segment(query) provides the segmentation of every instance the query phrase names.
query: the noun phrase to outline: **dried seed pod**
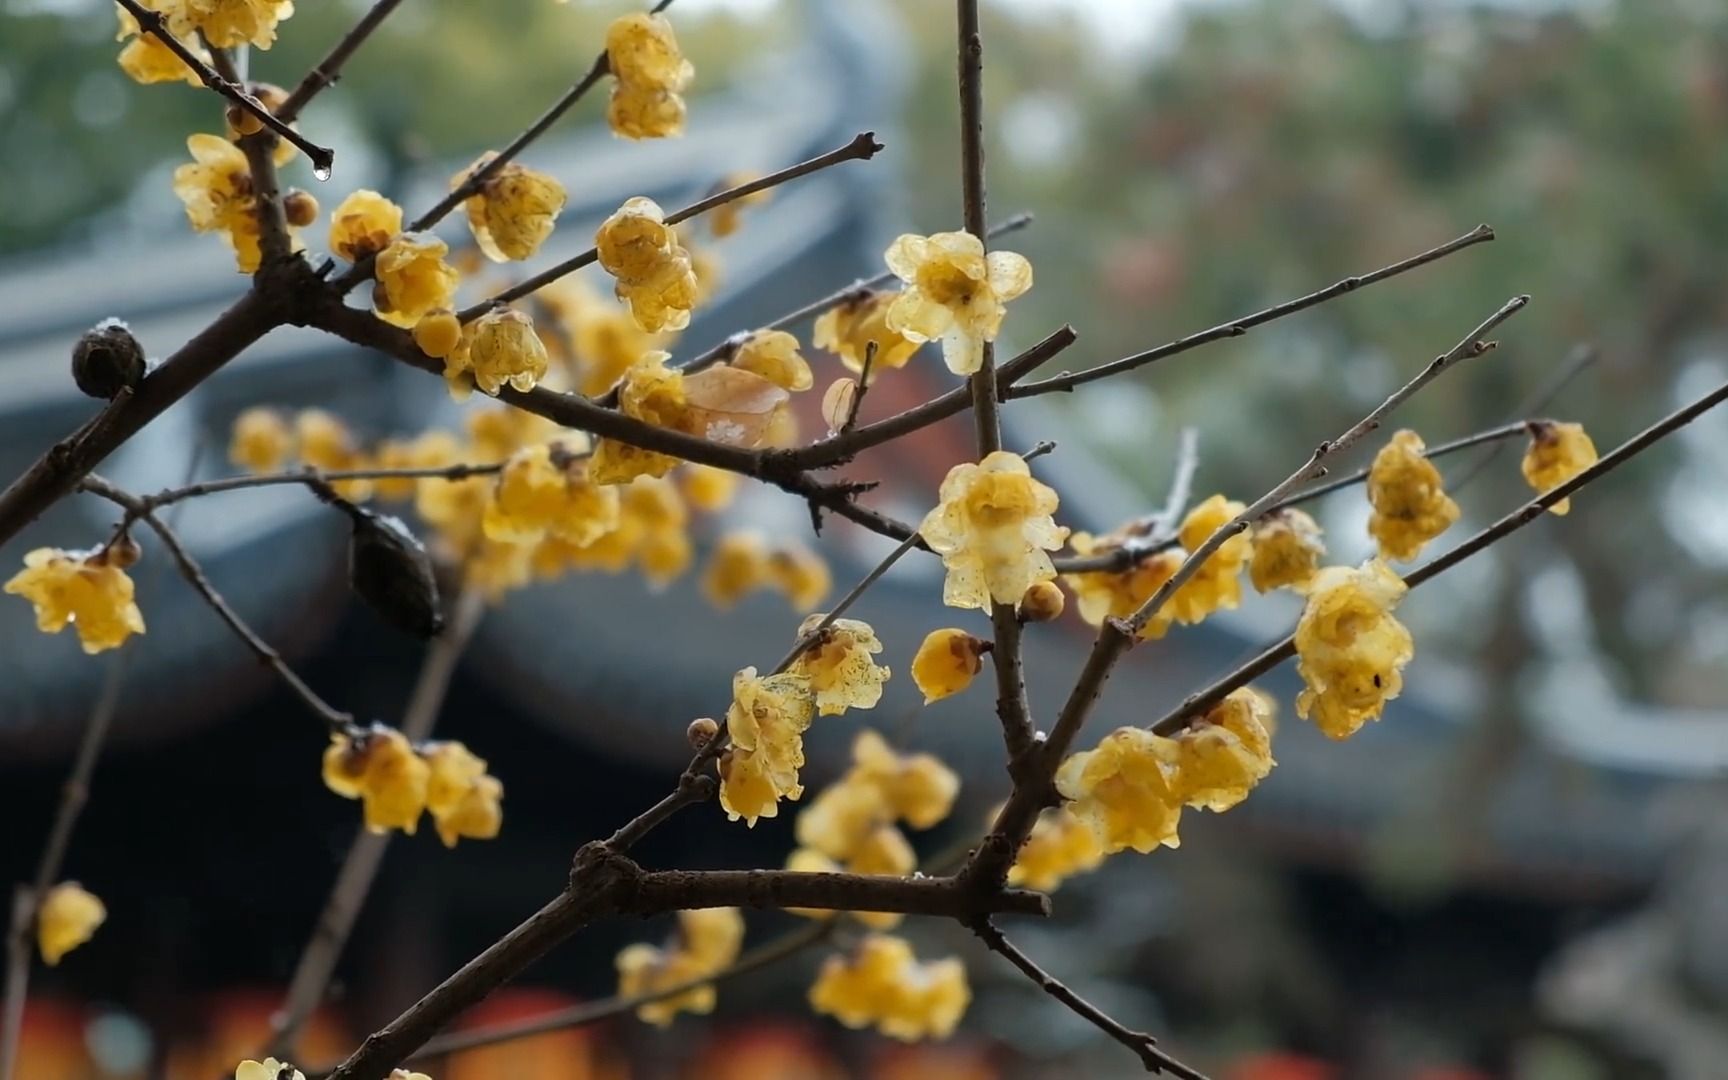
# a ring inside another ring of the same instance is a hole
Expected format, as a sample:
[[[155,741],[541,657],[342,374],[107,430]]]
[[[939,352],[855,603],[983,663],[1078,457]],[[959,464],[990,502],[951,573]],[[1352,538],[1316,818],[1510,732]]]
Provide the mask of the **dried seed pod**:
[[[74,347],[71,366],[74,380],[80,390],[91,397],[110,400],[126,388],[135,387],[144,377],[146,365],[143,349],[124,323],[116,319],[107,319],[81,335]]]
[[[404,632],[423,639],[437,635],[444,626],[438,587],[429,556],[419,541],[399,519],[360,508],[328,491],[320,496],[349,515],[352,525],[349,555],[350,583],[356,594],[387,622]]]

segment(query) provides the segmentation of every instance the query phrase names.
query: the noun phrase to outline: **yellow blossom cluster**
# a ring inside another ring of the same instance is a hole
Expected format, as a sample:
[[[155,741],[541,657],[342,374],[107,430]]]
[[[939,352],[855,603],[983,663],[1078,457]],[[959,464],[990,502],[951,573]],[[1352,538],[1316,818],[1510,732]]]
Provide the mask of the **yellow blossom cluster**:
[[[641,357],[626,372],[619,388],[619,410],[625,415],[663,429],[732,446],[754,448],[770,437],[778,420],[786,414],[787,392],[759,374],[726,366],[715,367],[690,375],[666,366],[669,355],[656,350]],[[595,453],[595,475],[601,483],[619,483],[642,475],[662,477],[682,460],[674,455],[602,438]]]
[[[142,614],[135,600],[134,584],[125,571],[137,548],[119,544],[87,552],[43,547],[27,552],[23,568],[4,583],[4,592],[26,598],[35,608],[38,629],[44,633],[59,633],[69,625],[75,628],[84,652],[92,655],[121,646],[131,635],[146,632]]]
[[[1299,509],[1286,507],[1267,514],[1254,523],[1250,533],[1252,548],[1249,575],[1254,588],[1263,594],[1281,587],[1303,592],[1319,568],[1320,561],[1326,553],[1320,528],[1311,516]]]
[[[295,462],[323,472],[350,471],[372,467],[373,461],[361,450],[351,432],[337,416],[321,409],[305,409],[291,416],[265,405],[245,408],[234,420],[228,451],[230,462],[255,474],[280,472]],[[369,480],[350,479],[332,485],[346,498],[362,501],[370,496],[374,487]]]
[[[1386,702],[1398,696],[1402,688],[1402,668],[1414,656],[1413,638],[1392,612],[1408,588],[1400,576],[1380,560],[1370,560],[1359,568],[1329,567],[1321,571],[1311,584],[1307,602],[1295,633],[1299,673],[1306,686],[1295,703],[1298,715],[1312,720],[1323,733],[1336,740],[1350,737],[1368,720],[1379,719]]]
[[[556,178],[513,161],[491,171],[464,203],[470,229],[480,250],[494,262],[528,259],[554,231],[556,219],[566,203],[566,190]],[[451,180],[451,190],[458,190],[498,156],[490,150]]]
[[[1122,727],[1104,738],[1094,750],[1076,753],[1063,762],[1056,775],[1057,790],[1069,803],[1069,810],[1092,830],[1106,854],[1131,848],[1145,854],[1158,846],[1179,847],[1178,825],[1184,805],[1221,812],[1239,803],[1275,764],[1271,758],[1270,705],[1266,698],[1249,688],[1232,692],[1225,700],[1175,738],[1166,738],[1143,728]]]
[[[482,525],[488,539],[508,543],[531,543],[550,535],[577,547],[585,547],[618,527],[620,501],[618,488],[596,484],[587,476],[587,437],[576,433],[567,439],[536,444],[515,452],[503,466],[493,497],[484,510]]]
[[[1243,512],[1243,504],[1215,494],[1191,510],[1180,524],[1176,538],[1181,547],[1167,547],[1137,558],[1128,569],[1083,571],[1066,576],[1075,592],[1081,617],[1094,626],[1101,625],[1106,618],[1128,618],[1141,608],[1184,565],[1186,550],[1197,550],[1211,535]],[[1253,557],[1253,545],[1248,533],[1237,533],[1218,547],[1189,579],[1180,586],[1140,630],[1140,639],[1161,639],[1172,623],[1196,624],[1218,610],[1235,609],[1241,602],[1241,572]],[[1099,538],[1082,532],[1071,537],[1070,546],[1082,557],[1110,554],[1137,543],[1141,529],[1136,523]]]
[[[815,696],[807,676],[788,673],[759,676],[754,666],[738,671],[733,680],[733,701],[727,713],[727,727],[733,746],[720,758],[720,804],[732,820],[743,818],[751,828],[759,818],[776,816],[780,798],[796,800],[803,794],[798,772],[804,763],[803,735],[815,717]]]
[[[1581,424],[1537,420],[1528,425],[1531,441],[1521,462],[1521,471],[1528,484],[1539,493],[1545,493],[1572,479],[1596,463],[1598,456],[1594,443]],[[1569,513],[1570,498],[1560,500],[1549,508],[1556,516]]]
[[[685,572],[694,557],[688,530],[688,510],[676,487],[668,480],[643,476],[619,487],[619,516],[617,526],[586,546],[576,546],[550,536],[533,552],[533,571],[542,576],[553,576],[564,570],[596,570],[618,574],[635,564],[652,587],[661,588]]]
[[[948,606],[989,610],[992,603],[1016,604],[1034,582],[1052,580],[1056,574],[1048,553],[1061,547],[1069,532],[1051,518],[1059,503],[1055,491],[1033,478],[1025,460],[1015,453],[999,451],[988,454],[979,464],[963,463],[952,468],[939,489],[940,502],[923,520],[918,529],[932,550],[941,555],[946,571],[943,599]]]
[[[323,780],[330,790],[346,798],[362,800],[365,828],[378,834],[394,829],[413,835],[423,812],[430,812],[443,844],[453,847],[460,838],[491,839],[498,834],[502,820],[502,783],[486,773],[486,763],[457,741],[434,742],[416,750],[399,731],[376,724],[364,731],[336,733],[323,757]]]
[[[1444,492],[1440,472],[1426,456],[1424,442],[1416,432],[1407,429],[1397,432],[1372,460],[1367,483],[1368,497],[1373,509],[1367,528],[1376,540],[1381,558],[1401,560],[1414,559],[1428,542],[1444,532],[1461,515],[1457,504]]]
[[[871,346],[876,348],[870,377],[872,381],[881,371],[905,367],[923,342],[911,339],[888,325],[888,313],[898,294],[870,290],[848,298],[818,317],[813,327],[812,342],[814,347],[835,353],[849,370],[861,374]]]
[[[754,530],[737,530],[721,535],[703,571],[700,585],[704,594],[717,608],[728,610],[749,594],[761,590],[775,590],[785,595],[795,611],[809,611],[827,595],[831,588],[831,575],[822,556],[798,541],[784,541],[772,545],[761,532]]]
[[[62,882],[51,887],[41,899],[36,914],[36,928],[38,948],[44,962],[55,967],[67,953],[90,940],[107,916],[106,907],[100,899],[76,882]]]
[[[601,296],[579,279],[567,277],[540,291],[535,297],[551,311],[564,335],[576,387],[580,393],[593,397],[604,395],[615,386],[631,366],[648,354],[664,347],[669,340],[666,335],[650,334],[639,327],[627,309]]]
[[[890,678],[890,669],[875,662],[874,657],[883,647],[871,625],[858,620],[840,618],[815,633],[825,616],[817,612],[806,618],[799,628],[797,641],[816,633],[787,670],[808,677],[819,715],[841,715],[849,708],[873,708],[881,698],[883,684]]]
[[[989,643],[957,628],[942,628],[931,632],[924,638],[911,663],[911,677],[928,704],[963,691],[981,671],[983,654],[989,650]]]
[[[968,232],[947,232],[924,236],[905,234],[895,240],[884,255],[888,268],[906,284],[886,312],[886,327],[913,342],[942,340],[945,364],[956,374],[971,374],[981,368],[984,344],[995,340],[1006,312],[1006,304],[1032,287],[1032,265],[1021,255],[1003,251],[986,254],[982,242]]]
[[[669,20],[660,14],[636,13],[620,17],[610,24],[606,38],[608,69],[615,79],[607,116],[614,134],[630,139],[659,138],[682,134],[687,110],[681,92],[687,88],[694,75],[694,68],[681,54]]]
[[[737,958],[746,928],[737,908],[709,908],[678,912],[678,929],[664,948],[643,943],[631,944],[619,952],[614,963],[619,974],[618,995],[625,998],[665,991],[713,975],[730,966]],[[716,1007],[716,990],[710,982],[638,1007],[635,1014],[643,1021],[660,1026],[669,1025],[678,1013],[707,1014]]]
[[[840,779],[821,791],[797,817],[795,832],[799,846],[788,859],[787,869],[800,872],[830,872],[844,870],[852,873],[903,876],[911,874],[917,866],[916,855],[897,822],[922,830],[933,827],[949,816],[959,789],[959,777],[931,754],[900,755],[876,732],[865,728],[853,742],[853,765]],[[898,913],[854,912],[860,922],[875,929],[890,929],[902,920]],[[798,914],[827,918],[832,912],[799,910]]]
[[[155,35],[142,32],[136,18],[124,8],[115,5],[120,20],[116,40],[126,43],[118,58],[119,66],[132,80],[145,85],[163,82],[184,82],[193,86],[203,85],[199,75]],[[207,66],[212,61],[208,52],[198,41],[182,39],[182,43]],[[156,3],[149,3],[153,10],[167,10]]]
[[[1085,822],[1064,805],[1041,812],[1008,873],[1008,884],[1048,892],[1055,890],[1067,878],[1096,869],[1104,860],[1105,852],[1097,833]]]
[[[909,1042],[927,1038],[945,1038],[954,1031],[970,1002],[971,994],[963,965],[958,958],[920,962],[906,940],[883,934],[871,934],[858,943],[850,953],[833,955],[825,961],[809,993],[810,1004],[817,1012],[833,1016],[849,1028],[874,1027],[884,1035]]]
[[[796,337],[784,330],[756,330],[744,338],[734,349],[728,363],[734,369],[753,372],[786,391],[801,392],[810,389],[814,380],[809,364],[802,354]]]
[[[697,301],[699,288],[691,257],[657,203],[643,196],[632,197],[600,225],[595,238],[599,264],[615,279],[615,294],[626,305],[639,328],[649,333],[686,328]]]
[[[359,189],[346,196],[331,214],[328,241],[331,254],[350,262],[357,262],[380,253],[402,232],[403,211],[397,204],[374,190]]]
[[[378,252],[374,265],[373,307],[379,318],[395,326],[412,329],[425,317],[452,309],[460,275],[445,259],[450,250],[444,241],[428,233],[399,233]],[[424,349],[426,343],[417,341]]]

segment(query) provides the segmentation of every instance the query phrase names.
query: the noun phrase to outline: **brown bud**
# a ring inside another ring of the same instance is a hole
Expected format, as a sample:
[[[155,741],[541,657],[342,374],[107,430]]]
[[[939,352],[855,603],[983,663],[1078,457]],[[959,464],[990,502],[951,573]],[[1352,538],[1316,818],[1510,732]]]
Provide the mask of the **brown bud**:
[[[714,719],[707,717],[701,717],[692,721],[687,728],[686,735],[687,741],[692,750],[699,751],[709,744],[719,731],[719,725]]]
[[[1060,587],[1052,581],[1038,581],[1029,587],[1018,603],[1018,615],[1022,622],[1037,623],[1053,621],[1061,615],[1065,607],[1065,596]]]
[[[75,344],[72,360],[72,374],[77,387],[87,395],[105,400],[112,399],[124,388],[135,387],[143,378],[146,366],[144,352],[125,324],[115,319],[108,319],[84,333]]]
[[[309,226],[316,220],[319,210],[319,206],[316,200],[310,193],[298,188],[291,188],[286,193],[283,200],[284,213],[288,225],[298,228]]]
[[[97,555],[107,564],[120,569],[127,569],[135,565],[142,556],[142,548],[129,532],[120,535]]]
[[[245,137],[255,134],[263,129],[264,125],[261,119],[252,111],[237,104],[229,104],[225,110],[225,122],[232,137]]]
[[[352,528],[350,544],[350,583],[356,594],[391,625],[422,640],[435,635],[444,627],[440,598],[430,559],[418,540],[400,520],[360,508],[339,499],[331,500],[350,517]]]

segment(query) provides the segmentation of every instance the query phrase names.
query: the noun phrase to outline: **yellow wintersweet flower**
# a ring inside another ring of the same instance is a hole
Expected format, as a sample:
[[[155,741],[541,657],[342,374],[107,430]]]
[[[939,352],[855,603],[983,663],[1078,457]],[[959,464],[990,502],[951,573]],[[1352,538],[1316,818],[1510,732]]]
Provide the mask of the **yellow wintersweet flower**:
[[[1185,555],[1180,549],[1166,549],[1140,558],[1126,571],[1088,571],[1064,576],[1075,592],[1079,612],[1088,625],[1101,626],[1106,618],[1129,618],[1179,570]],[[1087,532],[1073,533],[1068,543],[1082,557],[1105,554],[1118,550],[1131,539],[1119,534],[1095,537]],[[1167,602],[1141,629],[1139,636],[1141,640],[1162,639],[1174,619],[1173,605]]]
[[[1240,605],[1241,589],[1240,574],[1252,555],[1252,542],[1245,532],[1230,537],[1200,565],[1199,569],[1171,595],[1165,606],[1175,621],[1185,624],[1198,623],[1217,610],[1234,609]],[[1212,535],[1242,513],[1244,504],[1214,494],[1188,513],[1180,526],[1177,538],[1188,551],[1196,551]]]
[[[455,435],[447,430],[433,429],[407,440],[385,439],[375,447],[373,464],[380,469],[426,469],[443,468],[460,462],[463,447]],[[414,498],[421,484],[449,483],[441,478],[379,478],[373,482],[376,495],[382,500],[403,501]]]
[[[855,769],[818,793],[798,814],[795,824],[795,837],[800,845],[831,860],[840,861],[850,859],[877,825],[892,820],[892,810],[884,804],[879,787]]]
[[[883,685],[890,676],[890,669],[877,664],[873,658],[883,647],[871,626],[863,621],[841,618],[824,628],[789,667],[790,672],[808,677],[820,715],[840,715],[850,708],[872,709],[881,699]],[[799,628],[797,639],[802,641],[825,617],[817,612],[806,618]]]
[[[494,262],[526,259],[533,255],[554,230],[556,219],[566,203],[566,190],[556,178],[512,161],[493,171],[481,184],[478,192],[464,201],[470,229],[481,251]],[[452,191],[463,186],[469,178],[497,157],[496,151],[488,151],[467,168],[451,179]]]
[[[787,541],[775,548],[769,555],[767,569],[769,579],[787,598],[794,611],[809,612],[828,595],[832,586],[832,577],[826,562],[817,552],[799,542]]]
[[[719,802],[730,820],[744,819],[752,829],[759,818],[772,818],[778,815],[777,805],[782,793],[770,775],[766,756],[732,747],[723,754],[718,764],[720,777]]]
[[[942,340],[945,364],[956,374],[969,375],[981,368],[984,344],[996,340],[1008,303],[1032,287],[1032,265],[1022,256],[1005,250],[986,254],[981,240],[967,232],[944,232],[927,237],[907,233],[897,238],[885,253],[886,266],[907,285],[886,312],[886,326],[912,342]]]
[[[712,236],[718,239],[732,235],[740,227],[743,210],[748,206],[765,203],[773,197],[772,188],[759,190],[731,200],[717,207],[709,214],[708,223]],[[742,186],[759,178],[759,173],[731,173],[716,186],[719,192]]]
[[[331,254],[350,262],[358,262],[383,250],[402,232],[403,212],[400,206],[376,191],[359,188],[345,197],[332,213],[328,240]]]
[[[888,325],[888,313],[898,294],[866,291],[844,301],[818,317],[813,327],[812,346],[836,353],[849,370],[861,374],[871,343],[877,347],[872,364],[871,382],[881,370],[902,368],[918,351],[923,341],[910,339]]]
[[[1441,534],[1461,516],[1457,504],[1443,491],[1441,473],[1425,455],[1425,445],[1418,433],[1407,429],[1399,431],[1373,458],[1366,487],[1373,510],[1368,525],[1370,535],[1377,540],[1382,559],[1412,560],[1428,542]]]
[[[926,1038],[946,1038],[956,1027],[971,999],[963,965],[956,957],[932,962],[918,962],[909,944],[902,939],[874,933],[861,941],[849,955],[837,954],[826,959],[808,996],[814,1010],[832,1016],[851,1029],[874,1026],[885,1035],[908,1042]]]
[[[106,548],[87,553],[43,547],[25,554],[24,568],[4,583],[4,592],[24,597],[34,605],[38,629],[44,633],[59,633],[68,625],[74,625],[84,652],[92,655],[121,646],[132,634],[146,632],[141,612],[135,601],[134,583]]]
[[[693,558],[693,548],[688,533],[688,513],[675,487],[669,481],[644,476],[618,487],[620,498],[618,526],[586,546],[576,546],[551,535],[533,552],[536,571],[543,577],[553,576],[564,568],[619,573],[636,563],[652,588],[661,588],[687,570]]]
[[[619,996],[630,997],[665,990],[724,970],[737,960],[744,934],[744,922],[736,907],[679,911],[677,930],[664,948],[639,943],[627,947],[619,953],[615,963],[620,975]],[[678,1012],[711,1013],[716,1001],[715,988],[710,984],[637,1008],[638,1018],[660,1026],[668,1025]]]
[[[597,256],[602,267],[615,278],[615,294],[629,309],[637,325],[644,331],[680,330],[687,326],[698,296],[698,285],[689,253],[681,244],[673,228],[665,223],[663,210],[653,200],[639,196],[629,199],[601,225],[596,235]]]
[[[483,529],[490,540],[519,543],[538,541],[550,533],[578,546],[585,546],[618,526],[620,501],[617,487],[596,485],[588,476],[585,437],[577,433],[558,441],[526,448],[513,455],[498,478],[495,493],[484,514]]]
[[[798,392],[810,389],[814,381],[810,366],[799,350],[799,342],[792,334],[778,330],[757,330],[744,339],[735,349],[728,364],[736,369],[754,372],[787,391]]]
[[[547,375],[549,357],[545,346],[535,331],[532,317],[517,309],[495,308],[477,318],[464,335],[465,348],[461,344],[445,357],[445,378],[459,398],[466,395],[456,388],[469,379],[484,393],[496,397],[505,385],[524,392],[532,389]]]
[[[119,65],[128,76],[140,84],[151,84],[163,82],[183,82],[196,86],[203,85],[199,75],[154,34],[142,33],[139,24],[129,11],[116,5],[119,18],[119,29],[114,40],[127,42],[118,57]],[[198,41],[182,39],[182,44],[207,65],[212,61],[208,52]],[[151,4],[153,8],[166,11],[160,4]]]
[[[1097,834],[1066,806],[1045,809],[1039,816],[1008,874],[1007,880],[1010,885],[1048,892],[1055,890],[1067,878],[1096,869],[1104,861],[1105,853]]]
[[[684,376],[680,371],[666,367],[670,355],[662,351],[646,353],[627,370],[620,388],[619,411],[626,416],[672,430],[686,430],[691,423]],[[591,465],[591,475],[600,484],[617,484],[641,476],[662,477],[680,462],[678,458],[632,446],[612,439],[599,439]]]
[[[403,328],[411,328],[423,317],[434,311],[452,308],[459,279],[456,270],[444,261],[449,249],[443,240],[426,233],[404,233],[397,236],[378,255],[375,265],[374,309],[380,319]]]
[[[498,406],[471,411],[466,415],[464,423],[475,452],[474,460],[485,462],[503,462],[520,449],[553,439],[562,432],[554,422],[530,412],[512,407]]]
[[[848,873],[905,877],[913,873],[917,866],[917,855],[902,831],[892,824],[882,823],[870,829],[845,867]],[[904,915],[898,912],[856,911],[851,914],[864,926],[874,930],[892,929],[904,920]]]
[[[758,756],[763,769],[779,794],[795,800],[803,793],[797,772],[804,763],[803,735],[815,717],[815,699],[808,677],[788,672],[759,677],[754,666],[737,671],[733,681],[733,701],[727,713],[727,728],[735,748]]]
[[[229,48],[248,44],[267,51],[275,41],[278,23],[294,14],[293,0],[180,0],[179,8],[181,16],[190,27],[199,31],[212,47]]]
[[[426,788],[425,803],[445,847],[454,847],[460,838],[491,839],[497,837],[502,821],[501,799],[503,794],[502,782],[487,774],[487,762],[477,757],[460,742],[446,741],[432,744],[422,755],[430,770]]]
[[[925,637],[911,663],[911,675],[914,683],[923,694],[925,705],[963,691],[982,669],[982,657],[990,644],[956,628],[943,628],[931,632]]]
[[[1251,530],[1252,555],[1249,567],[1250,580],[1257,592],[1266,593],[1283,586],[1302,592],[1318,570],[1320,561],[1326,553],[1319,526],[1310,515],[1299,509],[1287,507],[1274,511],[1255,522]]]
[[[856,737],[853,748],[854,775],[877,789],[881,803],[896,817],[919,829],[930,828],[944,820],[951,811],[961,785],[958,776],[935,756],[927,753],[900,755],[875,731],[864,729]]]
[[[1531,442],[1521,462],[1521,471],[1528,484],[1539,493],[1545,493],[1572,479],[1596,463],[1599,457],[1592,440],[1581,424],[1537,420],[1528,425],[1531,436]],[[1569,513],[1570,501],[1568,497],[1557,502],[1549,508],[1556,516]]]
[[[1014,605],[1034,582],[1054,579],[1055,571],[1047,552],[1059,549],[1068,535],[1067,528],[1056,525],[1051,516],[1059,505],[1056,492],[1033,478],[1026,462],[1017,454],[999,451],[987,455],[980,464],[963,463],[951,469],[940,488],[940,503],[924,518],[919,530],[931,548],[941,555],[947,571],[943,599],[948,606],[989,610],[992,602]]]
[[[185,207],[189,222],[196,232],[220,232],[235,253],[238,269],[243,273],[255,273],[261,261],[261,234],[249,166],[242,151],[226,139],[211,134],[195,134],[188,137],[186,145],[195,160],[176,168],[173,178],[173,191]]]
[[[691,464],[682,471],[682,492],[692,507],[710,513],[721,511],[731,504],[735,497],[741,482],[739,474],[712,466]]]
[[[703,572],[700,584],[703,595],[720,610],[729,610],[744,597],[769,581],[769,553],[765,537],[756,530],[740,530],[727,533],[720,537]]]
[[[1386,702],[1398,696],[1402,688],[1402,668],[1414,655],[1413,638],[1392,612],[1408,588],[1398,574],[1376,558],[1359,568],[1327,567],[1315,577],[1295,633],[1299,673],[1306,685],[1295,703],[1298,716],[1311,719],[1322,732],[1333,739],[1344,739],[1355,733],[1366,721],[1380,718]]]
[[[1178,825],[1183,806],[1177,778],[1178,744],[1141,728],[1123,727],[1105,737],[1095,749],[1074,754],[1064,761],[1056,775],[1056,790],[1070,802],[1069,809],[1095,831],[1107,854],[1130,848],[1146,854],[1158,846],[1179,847]]]
[[[56,966],[66,953],[89,941],[99,926],[105,921],[107,913],[102,901],[75,882],[63,882],[51,887],[42,899],[36,915],[36,928],[40,954],[47,965]]]
[[[608,28],[606,43],[610,73],[616,78],[607,118],[615,134],[632,139],[663,137],[680,134],[684,125],[685,105],[680,95],[694,76],[693,66],[681,55],[670,22],[659,14],[635,13],[615,19]]]
[[[297,453],[297,440],[293,429],[280,411],[266,407],[250,407],[241,412],[233,423],[228,455],[233,464],[254,474],[280,471]]]
[[[1270,701],[1253,689],[1239,689],[1178,735],[1177,786],[1180,797],[1191,807],[1221,812],[1243,801],[1251,790],[1277,763],[1271,758]]]
[[[412,836],[427,802],[432,767],[416,754],[401,732],[375,724],[369,729],[352,736],[346,733],[334,735],[323,757],[323,778],[328,788],[342,797],[362,800],[366,829],[379,834],[397,828]]]
[[[367,464],[353,437],[340,419],[325,410],[313,408],[300,411],[295,418],[295,441],[299,448],[300,459],[305,465],[326,472],[360,469]],[[360,501],[370,497],[373,486],[370,480],[350,479],[333,482],[332,487],[345,498]]]
[[[411,336],[417,348],[430,358],[447,360],[460,351],[465,353],[471,342],[468,332],[455,313],[448,309],[434,309],[420,318],[411,329]]]
[[[240,1062],[235,1071],[235,1080],[305,1080],[304,1074],[289,1064],[271,1057],[260,1061],[250,1059]],[[393,1076],[390,1080],[398,1080]]]
[[[572,330],[572,346],[578,368],[578,387],[583,394],[598,397],[612,389],[632,365],[654,350],[661,339],[642,330],[627,309],[597,298],[573,313],[568,320]]]

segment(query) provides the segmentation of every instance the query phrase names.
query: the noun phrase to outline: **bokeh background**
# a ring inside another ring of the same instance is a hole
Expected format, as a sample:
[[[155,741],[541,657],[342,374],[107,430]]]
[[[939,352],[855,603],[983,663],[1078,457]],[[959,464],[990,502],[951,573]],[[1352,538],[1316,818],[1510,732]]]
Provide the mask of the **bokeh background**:
[[[1320,308],[1112,382],[1010,408],[1011,442],[1058,441],[1045,465],[1073,525],[1100,530],[1161,504],[1182,428],[1198,430],[1199,490],[1250,499],[1514,293],[1534,295],[1493,354],[1445,378],[1399,417],[1435,442],[1532,413],[1585,422],[1604,450],[1728,375],[1728,8],[1712,0],[1187,0],[999,0],[986,6],[992,216],[1031,211],[1037,223],[1002,243],[1030,256],[1039,279],[1008,320],[1010,348],[1070,321],[1082,339],[1056,366],[1079,368],[1141,350],[1410,255],[1488,221],[1500,239]],[[1287,716],[1272,777],[1236,812],[1185,826],[1183,848],[1117,860],[1066,887],[1050,924],[1014,928],[1029,951],[1083,992],[1221,1077],[1722,1078],[1728,1059],[1727,562],[1728,417],[1706,417],[1680,436],[1405,604],[1420,645],[1407,692],[1372,731],[1335,747]],[[0,608],[0,877],[27,879],[79,726],[104,680],[126,662],[124,706],[67,870],[109,900],[111,919],[93,943],[35,981],[21,1075],[30,1079],[207,1078],[257,1043],[355,826],[353,807],[322,790],[315,765],[322,737],[169,573],[139,579],[151,632],[123,662],[35,634],[21,602]],[[683,759],[684,723],[721,706],[731,670],[777,657],[799,618],[768,597],[721,618],[687,581],[654,595],[638,579],[583,577],[513,597],[487,615],[439,724],[490,760],[508,789],[505,836],[448,853],[427,835],[395,843],[303,1058],[336,1056],[555,890],[570,851],[658,797]],[[718,302],[684,337],[696,349],[872,272],[893,234],[958,227],[951,12],[926,0],[680,0],[671,13],[699,75],[686,139],[647,147],[611,140],[587,102],[528,158],[564,179],[573,201],[554,243],[576,250],[591,224],[632,193],[680,204],[738,170],[770,170],[874,128],[890,152],[787,189],[714,253],[726,275]],[[90,0],[8,0],[0,9],[0,453],[8,476],[90,412],[64,376],[70,340],[99,317],[127,317],[156,356],[171,351],[242,286],[218,242],[188,235],[167,181],[186,135],[217,123],[212,98],[186,87],[134,87],[115,67],[112,12]],[[801,1002],[820,950],[725,987],[718,1012],[661,1032],[628,1019],[437,1064],[438,1078],[1135,1076],[1134,1061],[947,926],[913,926],[920,948],[966,956],[978,1000],[950,1044],[905,1049],[819,1020]],[[359,185],[423,206],[474,155],[509,138],[585,68],[617,3],[413,0],[303,120],[340,155],[329,185],[289,168],[328,207]],[[222,588],[330,697],[360,713],[396,718],[420,655],[343,597],[340,524],[279,491],[190,508],[182,524]],[[304,335],[275,334],[103,469],[139,490],[221,473],[226,422],[244,404],[323,404],[369,435],[410,432],[455,416],[437,383]],[[919,711],[902,672],[921,633],[943,623],[933,565],[912,559],[859,609],[887,640],[896,689],[871,721],[906,746],[940,750],[966,777],[962,809],[921,851],[963,840],[1005,791],[986,693]],[[1288,628],[1291,606],[1253,598],[1242,610],[1133,653],[1096,726],[1142,721]],[[656,924],[587,931],[465,1024],[606,995],[618,945],[663,934]],[[772,866],[791,848],[789,816],[747,832],[708,806],[688,813],[644,849],[653,865]],[[946,466],[967,454],[965,420],[858,464],[897,512],[921,514]],[[292,84],[363,8],[307,1],[251,75]],[[1436,551],[1525,498],[1514,454],[1450,462],[1466,518]],[[1088,642],[1074,617],[1031,640],[1035,701],[1048,715]],[[3,550],[7,566],[33,545],[90,543],[108,511],[69,504]],[[1318,507],[1340,562],[1368,554],[1360,492],[1341,493]],[[839,525],[822,542],[842,590],[883,548]],[[797,503],[760,493],[733,512],[775,532],[807,527]],[[879,394],[881,410],[946,385],[933,355]],[[848,717],[815,734],[813,771],[833,776],[857,725]],[[793,920],[752,916],[750,941],[766,940]],[[1289,704],[1288,672],[1266,684]]]

